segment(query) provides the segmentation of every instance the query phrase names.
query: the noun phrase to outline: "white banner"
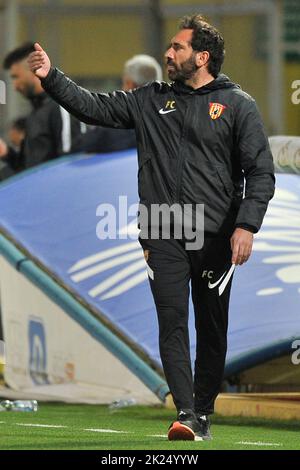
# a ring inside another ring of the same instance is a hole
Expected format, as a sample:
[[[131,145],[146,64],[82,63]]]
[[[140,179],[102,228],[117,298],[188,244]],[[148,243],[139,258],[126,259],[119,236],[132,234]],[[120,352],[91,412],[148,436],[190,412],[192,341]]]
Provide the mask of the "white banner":
[[[5,381],[12,389],[29,393],[45,394],[50,398],[73,399],[77,401],[89,402],[108,403],[119,398],[132,397],[139,403],[160,403],[158,399],[139,379],[77,323],[35,286],[13,268],[4,258],[0,256],[0,279],[2,319],[6,349]]]

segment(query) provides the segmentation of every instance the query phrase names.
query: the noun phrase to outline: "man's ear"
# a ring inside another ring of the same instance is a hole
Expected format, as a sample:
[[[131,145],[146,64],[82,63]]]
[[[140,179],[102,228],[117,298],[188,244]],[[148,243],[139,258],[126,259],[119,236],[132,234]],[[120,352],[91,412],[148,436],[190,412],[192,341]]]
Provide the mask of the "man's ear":
[[[210,56],[209,52],[207,51],[199,51],[201,52],[197,52],[196,57],[196,63],[198,67],[206,65],[208,63]]]

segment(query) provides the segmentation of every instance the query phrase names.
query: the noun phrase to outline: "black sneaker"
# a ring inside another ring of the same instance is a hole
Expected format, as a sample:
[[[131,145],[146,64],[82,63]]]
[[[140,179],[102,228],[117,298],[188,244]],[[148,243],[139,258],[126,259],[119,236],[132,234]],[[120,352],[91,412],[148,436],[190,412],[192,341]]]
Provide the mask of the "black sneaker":
[[[204,440],[211,440],[212,438],[212,436],[210,430],[210,422],[209,417],[200,413],[196,413],[197,420],[201,427],[201,429],[199,433],[201,436],[203,441]]]
[[[170,425],[168,433],[168,440],[192,440],[199,441],[203,440],[201,435],[202,429],[202,425],[197,419],[196,414],[191,410],[182,410],[178,413],[177,420]]]

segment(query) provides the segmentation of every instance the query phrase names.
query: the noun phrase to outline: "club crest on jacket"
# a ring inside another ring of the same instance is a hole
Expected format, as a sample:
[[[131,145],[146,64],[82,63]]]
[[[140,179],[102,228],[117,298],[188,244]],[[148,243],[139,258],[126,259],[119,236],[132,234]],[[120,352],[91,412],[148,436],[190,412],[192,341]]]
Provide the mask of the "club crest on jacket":
[[[210,103],[209,112],[209,114],[212,119],[216,119],[220,117],[225,109],[226,109],[226,106],[219,103]]]

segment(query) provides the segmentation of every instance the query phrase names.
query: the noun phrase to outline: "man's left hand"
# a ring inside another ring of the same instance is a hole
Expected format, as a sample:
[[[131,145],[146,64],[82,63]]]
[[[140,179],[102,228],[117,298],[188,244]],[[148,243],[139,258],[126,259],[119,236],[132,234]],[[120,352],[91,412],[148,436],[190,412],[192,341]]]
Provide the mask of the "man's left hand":
[[[253,242],[253,233],[247,230],[240,228],[236,228],[230,240],[231,244],[232,254],[232,263],[236,265],[241,265],[247,261],[251,255]]]

